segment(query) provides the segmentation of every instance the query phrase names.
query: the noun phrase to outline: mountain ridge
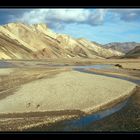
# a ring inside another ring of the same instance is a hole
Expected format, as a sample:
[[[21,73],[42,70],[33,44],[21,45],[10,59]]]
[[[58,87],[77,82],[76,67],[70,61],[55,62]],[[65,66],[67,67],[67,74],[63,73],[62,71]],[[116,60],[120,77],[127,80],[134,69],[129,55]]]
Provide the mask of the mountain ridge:
[[[74,39],[76,38],[69,36],[71,35],[60,34],[56,33],[50,29],[47,25],[43,23],[39,24],[29,25],[21,23],[9,23],[0,27],[0,59],[37,59],[58,58],[71,58],[75,57],[86,58],[100,58],[102,59],[114,56],[122,56],[125,54],[111,49],[104,48],[101,46],[86,39]]]
[[[128,52],[125,56],[125,57],[136,58],[140,58],[140,46],[136,46],[136,47]]]
[[[127,53],[131,50],[135,48],[135,47],[140,45],[140,43],[134,42],[113,42],[109,43],[102,46],[106,48],[111,48],[111,49],[119,51],[125,53]]]

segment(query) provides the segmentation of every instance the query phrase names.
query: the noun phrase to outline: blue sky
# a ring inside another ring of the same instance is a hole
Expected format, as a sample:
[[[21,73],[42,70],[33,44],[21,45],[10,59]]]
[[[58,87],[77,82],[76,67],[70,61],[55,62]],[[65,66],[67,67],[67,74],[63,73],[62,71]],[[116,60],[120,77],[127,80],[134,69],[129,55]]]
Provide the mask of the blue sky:
[[[129,42],[133,41],[136,42],[140,42],[140,9],[99,9],[92,8],[88,9],[0,9],[0,23],[1,25],[6,24],[12,22],[20,22],[28,24],[46,23],[50,28],[56,32],[61,33],[68,34],[76,38],[86,38],[89,40],[104,44],[112,42]]]

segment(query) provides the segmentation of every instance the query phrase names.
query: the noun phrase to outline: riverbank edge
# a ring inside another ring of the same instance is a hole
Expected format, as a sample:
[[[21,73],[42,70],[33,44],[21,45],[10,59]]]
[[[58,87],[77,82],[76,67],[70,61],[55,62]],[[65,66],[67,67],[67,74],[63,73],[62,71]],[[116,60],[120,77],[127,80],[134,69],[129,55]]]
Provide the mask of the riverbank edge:
[[[121,103],[129,98],[131,98],[131,96],[133,96],[136,92],[138,87],[139,89],[139,86],[137,85],[136,86],[135,85],[131,91],[128,91],[130,92],[124,95],[120,95],[122,96],[115,98],[115,99],[108,102],[94,107],[90,107],[90,108],[84,110],[84,111],[86,115],[90,115],[94,113],[96,113],[100,111],[105,111],[103,110],[109,109],[114,107],[118,104]]]

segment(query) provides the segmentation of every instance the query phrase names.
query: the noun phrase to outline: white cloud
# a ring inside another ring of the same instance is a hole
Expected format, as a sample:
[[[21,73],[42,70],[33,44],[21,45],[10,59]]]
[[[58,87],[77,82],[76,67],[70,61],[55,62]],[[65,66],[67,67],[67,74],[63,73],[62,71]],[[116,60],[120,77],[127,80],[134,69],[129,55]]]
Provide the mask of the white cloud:
[[[140,19],[140,10],[138,9],[29,9],[26,11],[19,11],[19,13],[11,16],[10,18],[10,22],[15,22],[15,21],[27,23],[29,24],[44,23],[49,24],[47,25],[53,28],[60,28],[65,27],[65,22],[66,24],[73,23],[77,23],[88,24],[92,26],[95,26],[103,24],[105,21],[107,13],[112,13],[112,18],[119,18],[124,21],[126,22],[130,21],[134,21],[138,19]],[[110,22],[113,20],[111,19],[107,20]],[[18,10],[17,11],[18,13]]]
[[[50,26],[52,27],[59,28],[63,26],[65,22],[66,23],[83,23],[93,25],[99,25],[103,23],[106,11],[105,9],[99,9],[95,10],[87,9],[35,9],[25,12],[21,15],[17,17],[18,16],[14,16],[10,19],[13,23],[15,21],[22,22],[30,24],[42,23],[46,23]]]
[[[105,18],[106,12],[107,14],[107,9],[99,9],[94,12],[96,13],[90,13],[89,19],[89,23],[92,25],[98,25],[103,24]]]
[[[110,12],[118,14],[121,20],[128,22],[129,21],[134,21],[138,19],[140,19],[140,9],[111,9]]]

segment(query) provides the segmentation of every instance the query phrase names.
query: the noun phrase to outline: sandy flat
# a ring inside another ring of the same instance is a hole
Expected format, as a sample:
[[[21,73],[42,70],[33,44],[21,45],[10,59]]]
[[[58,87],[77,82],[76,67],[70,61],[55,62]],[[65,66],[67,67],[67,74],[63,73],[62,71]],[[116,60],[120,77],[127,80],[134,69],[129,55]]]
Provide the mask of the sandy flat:
[[[131,91],[135,88],[136,85],[130,82],[118,79],[102,76],[84,73],[74,71],[70,71],[68,72],[64,72],[59,74],[52,78],[38,80],[24,85],[13,95],[9,96],[2,100],[0,100],[0,113],[20,112],[41,111],[46,111],[65,110],[70,109],[72,110],[77,109],[83,111],[89,111],[90,108],[93,108],[114,100],[122,96],[129,95]]]
[[[0,75],[8,75],[14,71],[14,69],[12,68],[0,68]]]
[[[140,63],[131,63],[127,62],[129,63],[123,63],[121,64],[123,68],[134,69],[139,69],[140,71]]]

